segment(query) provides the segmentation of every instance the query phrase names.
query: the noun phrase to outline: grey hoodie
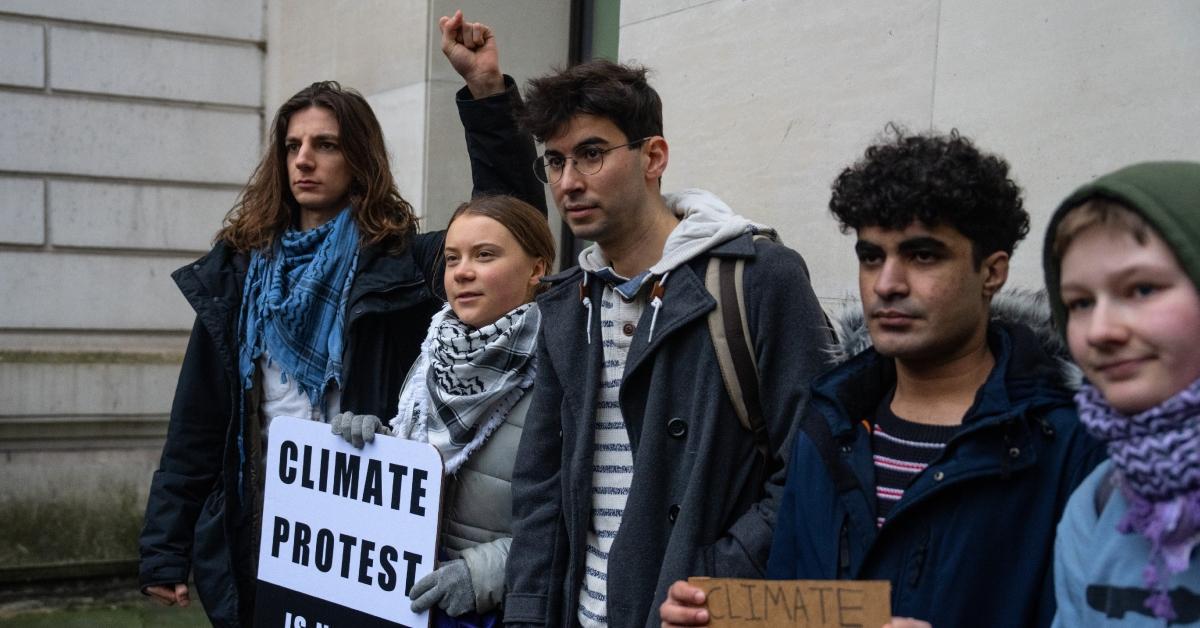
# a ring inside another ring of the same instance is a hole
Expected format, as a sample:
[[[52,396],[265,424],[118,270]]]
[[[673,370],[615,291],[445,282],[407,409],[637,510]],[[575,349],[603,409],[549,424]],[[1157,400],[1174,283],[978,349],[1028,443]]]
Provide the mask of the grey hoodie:
[[[649,280],[655,278],[664,288],[671,271],[711,249],[748,232],[764,235],[779,243],[779,237],[774,230],[737,214],[717,196],[705,190],[692,188],[663,195],[664,204],[681,220],[665,241],[662,257],[646,271],[629,280],[639,289]],[[585,272],[585,286],[589,276],[611,266],[597,243],[582,250],[579,256],[579,265]],[[649,305],[655,310],[648,335],[652,340],[658,311],[663,303],[659,296],[653,296]],[[585,305],[589,307],[588,326],[590,330],[591,313],[590,300],[585,299]],[[625,285],[620,290],[628,294]]]
[[[667,238],[661,259],[648,269],[649,276],[663,277],[676,268],[712,248],[750,231],[769,235],[776,241],[780,241],[774,230],[737,214],[725,203],[713,193],[701,189],[691,188],[675,193],[664,194],[663,199],[667,206],[681,221]],[[598,246],[594,244],[582,250],[578,259],[580,267],[586,272],[594,273],[610,265]]]

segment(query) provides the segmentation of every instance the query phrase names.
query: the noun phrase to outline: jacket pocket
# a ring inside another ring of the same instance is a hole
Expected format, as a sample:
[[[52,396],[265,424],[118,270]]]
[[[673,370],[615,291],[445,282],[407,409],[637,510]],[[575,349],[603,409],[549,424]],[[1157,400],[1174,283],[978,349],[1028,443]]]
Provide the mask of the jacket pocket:
[[[231,548],[224,529],[226,505],[223,487],[219,483],[206,500],[196,522],[192,557],[195,585],[201,601],[211,621],[216,625],[237,625],[238,619],[236,589],[230,557]]]

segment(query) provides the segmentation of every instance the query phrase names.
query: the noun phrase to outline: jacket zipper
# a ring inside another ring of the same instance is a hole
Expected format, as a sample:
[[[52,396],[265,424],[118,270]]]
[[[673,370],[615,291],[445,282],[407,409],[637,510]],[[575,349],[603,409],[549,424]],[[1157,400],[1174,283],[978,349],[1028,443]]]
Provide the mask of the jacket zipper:
[[[839,537],[838,564],[836,579],[841,580],[850,579],[850,555],[848,533],[848,521],[843,520],[840,530]]]

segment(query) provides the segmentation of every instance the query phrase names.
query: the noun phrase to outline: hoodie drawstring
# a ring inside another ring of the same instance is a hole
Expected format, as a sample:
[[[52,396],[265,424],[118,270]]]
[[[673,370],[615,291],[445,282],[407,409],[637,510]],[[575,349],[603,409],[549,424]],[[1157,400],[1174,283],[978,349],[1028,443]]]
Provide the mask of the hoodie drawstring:
[[[666,272],[654,284],[651,291],[649,304],[653,311],[648,338],[648,342],[652,341],[658,314],[664,303],[662,298],[665,292],[665,284],[670,272]],[[587,310],[587,317],[585,322],[587,343],[591,344],[591,321],[593,313],[592,301],[588,295],[587,287],[589,274],[585,272],[579,286],[579,298],[581,303]]]
[[[591,336],[590,332],[591,328],[591,320],[593,311],[591,299],[587,294],[588,273],[585,272],[579,288],[580,300],[587,310],[587,315],[585,325],[585,331],[588,345],[590,344]]]
[[[663,304],[662,298],[665,292],[664,285],[670,273],[666,272],[652,287],[650,305],[653,309],[652,319],[647,342],[652,342],[655,327],[658,314]]]

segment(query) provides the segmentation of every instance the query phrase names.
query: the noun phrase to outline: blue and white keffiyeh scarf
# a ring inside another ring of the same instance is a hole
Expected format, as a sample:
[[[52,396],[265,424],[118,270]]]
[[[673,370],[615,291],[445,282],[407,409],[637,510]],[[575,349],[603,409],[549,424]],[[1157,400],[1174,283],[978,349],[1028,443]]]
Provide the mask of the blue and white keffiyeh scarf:
[[[255,362],[265,352],[280,366],[285,378],[291,377],[314,406],[322,408],[327,384],[332,380],[340,389],[344,338],[344,314],[358,259],[358,231],[347,207],[332,220],[319,227],[303,231],[289,230],[282,235],[269,257],[256,250],[252,255],[245,283],[239,328],[239,373],[245,389],[252,387]]]

